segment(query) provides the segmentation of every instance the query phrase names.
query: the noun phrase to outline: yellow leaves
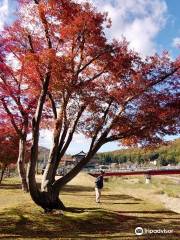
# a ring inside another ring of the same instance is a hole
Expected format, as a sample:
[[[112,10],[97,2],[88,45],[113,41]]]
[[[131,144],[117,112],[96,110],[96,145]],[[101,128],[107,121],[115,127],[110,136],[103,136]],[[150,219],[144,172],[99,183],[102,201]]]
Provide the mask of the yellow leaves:
[[[32,53],[28,53],[26,54],[24,60],[25,58],[26,63],[33,62],[39,62],[39,56],[35,54]]]
[[[50,63],[51,63],[56,60],[56,56],[55,51],[54,49],[45,49],[40,52],[36,54],[32,53],[27,53],[24,58],[26,62],[26,64],[31,63],[29,64],[33,64],[33,63],[37,65],[46,65]]]

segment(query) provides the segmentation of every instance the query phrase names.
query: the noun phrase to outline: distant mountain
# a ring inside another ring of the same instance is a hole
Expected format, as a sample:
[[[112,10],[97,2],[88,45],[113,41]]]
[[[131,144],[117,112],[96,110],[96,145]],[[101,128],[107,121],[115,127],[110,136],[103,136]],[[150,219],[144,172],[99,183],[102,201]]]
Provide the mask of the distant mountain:
[[[99,160],[102,164],[114,162],[120,163],[131,162],[135,163],[135,162],[139,163],[143,163],[150,160],[156,160],[158,161],[160,165],[176,164],[179,162],[180,164],[180,139],[176,139],[176,140],[170,142],[166,145],[163,145],[156,149],[150,150],[138,148],[131,148],[118,150],[110,152],[98,153],[98,156]]]

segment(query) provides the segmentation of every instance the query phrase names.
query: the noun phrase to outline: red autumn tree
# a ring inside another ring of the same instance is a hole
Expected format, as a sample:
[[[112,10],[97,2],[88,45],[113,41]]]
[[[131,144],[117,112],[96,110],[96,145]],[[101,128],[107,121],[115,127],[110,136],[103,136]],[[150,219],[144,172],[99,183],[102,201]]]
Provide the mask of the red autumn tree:
[[[22,188],[24,191],[28,191],[28,185],[26,179],[25,154],[26,153],[27,137],[28,133],[31,133],[31,123],[34,113],[44,76],[44,72],[46,64],[45,58],[45,54],[42,44],[43,40],[39,37],[36,37],[36,41],[32,41],[33,32],[31,28],[26,28],[22,26],[26,21],[19,22],[17,19],[11,26],[7,26],[1,33],[0,46],[0,111],[1,117],[9,119],[9,124],[11,124],[19,137],[19,155],[17,161],[18,170],[22,183]],[[51,114],[47,107],[45,116]],[[37,50],[37,54],[33,53],[35,48]],[[50,100],[52,94],[48,93]]]
[[[21,19],[19,23],[24,32],[34,31],[29,38],[28,48],[32,51],[24,52],[24,58],[28,63],[25,71],[29,73],[27,77],[27,85],[32,86],[31,73],[32,75],[31,64],[44,67],[37,72],[42,73],[34,79],[41,77],[40,91],[35,113],[32,120],[32,140],[31,155],[28,172],[28,178],[30,194],[35,203],[47,211],[54,209],[65,209],[64,205],[59,198],[59,194],[63,186],[78,174],[103,144],[117,140],[125,144],[139,144],[144,145],[157,144],[163,140],[163,136],[167,134],[176,134],[179,130],[179,100],[178,85],[180,70],[180,59],[172,62],[166,52],[161,56],[155,55],[142,60],[137,53],[130,50],[125,40],[121,42],[115,41],[109,44],[104,33],[105,25],[109,25],[106,14],[99,13],[89,4],[80,4],[67,0],[34,0],[34,4],[28,0],[21,0],[21,7],[26,10],[25,16],[20,12]],[[54,117],[52,121],[54,125],[53,144],[43,178],[40,191],[37,185],[35,177],[35,171],[38,154],[39,133],[43,117],[43,110],[50,110],[46,104],[47,99],[51,100]],[[69,172],[62,178],[55,180],[56,170],[72,139],[75,132],[80,132],[92,140],[87,155]],[[23,35],[21,39],[25,40]]]
[[[0,163],[1,169],[0,184],[1,184],[3,177],[4,173],[6,169],[10,164],[15,163],[17,162],[18,152],[18,147],[17,143],[18,137],[16,133],[12,127],[9,127],[9,124],[6,122],[1,120],[0,131]]]
[[[0,109],[1,115],[5,118],[9,120],[9,123],[14,129],[19,138],[16,144],[19,142],[19,154],[17,160],[18,171],[22,182],[22,188],[24,191],[28,191],[28,187],[26,179],[25,160],[26,144],[33,112],[34,110],[34,105],[36,102],[36,93],[33,94],[33,86],[31,83],[31,89],[26,82],[28,72],[26,72],[25,67],[24,55],[27,51],[23,41],[24,33],[16,22],[12,27],[8,27],[2,32],[3,36],[0,41],[0,49],[1,53],[0,62]],[[20,33],[18,36],[18,32],[21,33],[22,38],[20,38]]]

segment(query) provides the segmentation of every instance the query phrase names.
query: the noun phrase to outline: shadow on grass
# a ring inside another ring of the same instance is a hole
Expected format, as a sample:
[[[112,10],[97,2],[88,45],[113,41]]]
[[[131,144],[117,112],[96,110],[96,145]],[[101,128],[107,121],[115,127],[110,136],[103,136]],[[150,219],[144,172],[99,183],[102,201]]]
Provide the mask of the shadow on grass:
[[[65,185],[62,190],[63,194],[73,194],[75,192],[91,192],[95,190],[93,189],[95,188],[86,186],[78,185]]]
[[[125,202],[119,203],[121,202],[117,203],[112,203],[110,204],[115,205],[128,204],[128,205],[131,204],[129,205],[134,204],[140,204],[140,202]]]
[[[132,214],[136,213],[149,214],[164,214],[168,215],[177,214],[169,210],[165,211],[167,210],[162,210],[152,211],[146,210],[148,211],[119,211],[117,212],[122,214],[123,213],[132,213]]]
[[[18,189],[22,189],[22,185],[19,183],[12,183],[14,184],[7,183],[4,183],[0,184],[0,189],[5,190],[9,190],[14,189],[12,190]],[[40,189],[41,184],[39,183],[37,183],[37,184]]]
[[[107,194],[109,195],[105,194],[107,195],[102,195],[102,199],[109,200],[129,200],[138,201],[142,201],[142,199],[136,198],[129,195],[121,194]]]
[[[126,215],[126,212],[111,212],[103,209],[95,208],[67,208],[67,212],[63,215],[43,214],[37,210],[27,211],[23,211],[23,209],[11,209],[0,214],[0,236],[4,236],[4,239],[14,239],[18,238],[33,239],[43,238],[52,239],[56,238],[65,239],[131,239],[135,239],[134,230],[137,226],[139,226],[151,229],[174,229],[174,233],[168,238],[167,235],[153,235],[153,238],[148,236],[149,239],[179,239],[176,230],[178,227],[178,222],[175,217],[179,215],[169,211],[162,211],[152,212],[158,214],[157,219],[148,215],[153,211],[142,211],[143,217],[134,216],[132,211],[130,215]],[[172,216],[172,220],[168,219],[164,223],[164,219],[167,215]],[[147,239],[142,237],[141,239]]]
[[[6,190],[13,189],[21,189],[21,184],[6,184],[2,183],[1,185],[0,183],[0,189]]]
[[[101,208],[76,208],[78,207],[75,208],[71,207],[67,207],[65,211],[67,212],[76,213],[81,213],[89,211],[94,211],[101,210]]]
[[[78,193],[75,195],[79,196],[83,196],[87,197],[94,198],[94,194],[92,196],[92,193],[94,193],[94,188],[93,187],[89,187],[80,185],[66,185],[62,190],[61,195],[74,195],[74,193]],[[102,194],[102,199],[106,201],[107,200],[111,200],[109,201],[116,200],[129,200],[141,202],[142,200],[143,199],[136,198],[129,195],[121,194]],[[128,203],[124,203],[125,204],[139,204],[137,203],[132,203],[126,202]],[[85,194],[81,194],[81,192],[86,192]],[[123,203],[116,203],[114,203],[116,204],[124,204]]]

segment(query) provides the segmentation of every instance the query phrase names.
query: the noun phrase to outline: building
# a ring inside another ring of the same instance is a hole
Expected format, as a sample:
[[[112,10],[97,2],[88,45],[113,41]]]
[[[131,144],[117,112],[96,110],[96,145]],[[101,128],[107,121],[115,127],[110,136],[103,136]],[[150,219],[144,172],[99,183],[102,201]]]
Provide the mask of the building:
[[[71,156],[72,155],[65,154],[62,158],[60,162],[59,166],[57,170],[57,174],[59,175],[63,175],[70,171],[72,169],[86,156],[86,153],[83,151],[80,152],[76,154]],[[95,154],[95,157],[92,158],[89,163],[86,164],[85,169],[87,170],[96,168],[96,167],[98,164],[98,158]]]
[[[85,168],[88,169],[92,169],[96,168],[97,165],[99,165],[98,162],[98,158],[96,154],[86,165]],[[86,156],[86,153],[83,151],[80,152],[72,156],[75,160],[76,164],[79,162],[80,162],[80,160]]]
[[[78,153],[72,156],[72,157],[76,163],[76,164],[82,160],[80,159],[83,159],[86,155],[87,154],[83,151],[82,151]]]
[[[60,162],[60,163],[62,166],[75,165],[76,163],[75,159],[70,155],[65,154],[62,158]]]

